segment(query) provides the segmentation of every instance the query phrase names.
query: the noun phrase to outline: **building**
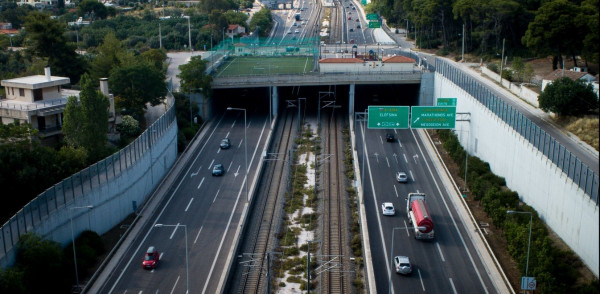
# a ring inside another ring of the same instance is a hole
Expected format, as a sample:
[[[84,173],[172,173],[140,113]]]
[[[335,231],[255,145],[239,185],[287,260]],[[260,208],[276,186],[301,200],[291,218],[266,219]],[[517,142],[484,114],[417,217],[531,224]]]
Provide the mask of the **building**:
[[[544,91],[545,87],[550,84],[555,80],[563,77],[567,77],[575,81],[580,80],[590,84],[594,87],[594,91],[598,96],[598,82],[596,77],[586,72],[585,68],[577,68],[577,67],[570,70],[558,69],[545,76],[542,81],[542,85],[541,90]]]
[[[29,124],[34,128],[39,130],[39,134],[42,140],[50,144],[58,142],[62,134],[63,114],[69,96],[74,96],[78,98],[80,91],[68,89],[64,89],[63,86],[70,84],[70,79],[66,77],[51,76],[51,72],[49,66],[45,70],[45,75],[37,75],[6,80],[1,80],[1,86],[5,87],[6,98],[0,99],[0,123],[7,124],[16,122],[24,124]],[[108,84],[107,79],[101,79],[101,91],[109,97],[110,104],[109,117],[109,121],[113,124],[115,120],[114,101],[108,93]]]
[[[319,71],[322,73],[349,72],[359,72],[363,73],[376,72],[412,72],[414,69],[415,63],[414,59],[402,56],[391,56],[389,57],[385,57],[381,60],[366,60],[359,58],[325,58],[319,60]]]
[[[226,35],[230,38],[232,38],[240,34],[245,34],[245,27],[235,24],[231,24],[233,25],[229,25],[226,30]]]

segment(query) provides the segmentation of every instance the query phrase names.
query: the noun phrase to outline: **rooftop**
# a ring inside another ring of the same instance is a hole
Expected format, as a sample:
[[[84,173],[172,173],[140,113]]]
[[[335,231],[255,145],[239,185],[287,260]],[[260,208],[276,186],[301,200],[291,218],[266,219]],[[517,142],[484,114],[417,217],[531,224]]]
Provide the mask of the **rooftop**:
[[[62,77],[54,76],[47,77],[44,75],[36,75],[24,77],[5,80],[1,80],[1,85],[7,87],[12,87],[30,89],[34,89],[45,88],[55,86],[68,84],[70,83],[70,79],[66,77]]]

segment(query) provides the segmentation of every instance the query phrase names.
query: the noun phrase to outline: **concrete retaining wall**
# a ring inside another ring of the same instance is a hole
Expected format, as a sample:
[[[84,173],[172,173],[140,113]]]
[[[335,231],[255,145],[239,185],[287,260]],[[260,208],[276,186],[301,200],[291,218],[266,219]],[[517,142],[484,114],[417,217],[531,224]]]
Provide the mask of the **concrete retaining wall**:
[[[502,81],[502,85],[511,92],[519,97],[528,103],[536,107],[539,107],[538,97],[539,95],[538,93],[522,85],[518,84],[512,83],[504,79]],[[484,66],[480,66],[482,73],[488,76],[493,80],[500,83],[500,75],[499,75]]]
[[[551,161],[534,147],[517,132],[462,89],[437,72],[435,82],[435,93],[440,93],[444,97],[458,97],[457,112],[470,113],[470,122],[457,122],[455,131],[463,147],[468,150],[469,154],[477,156],[490,163],[491,168],[494,173],[505,178],[509,188],[518,192],[521,200],[536,209],[542,220],[556,232],[598,277],[599,271],[599,224],[600,216],[597,204]]]

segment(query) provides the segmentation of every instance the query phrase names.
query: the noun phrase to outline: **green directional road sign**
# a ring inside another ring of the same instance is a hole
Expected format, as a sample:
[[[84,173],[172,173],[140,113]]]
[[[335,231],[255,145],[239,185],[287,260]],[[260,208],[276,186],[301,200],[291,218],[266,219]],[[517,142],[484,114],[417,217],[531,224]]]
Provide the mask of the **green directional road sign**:
[[[378,21],[370,21],[369,24],[369,28],[379,28],[381,27],[381,23]]]
[[[411,109],[411,128],[440,129],[451,129],[455,128],[456,114],[456,106],[413,106]]]
[[[409,106],[368,106],[368,128],[373,129],[407,129],[409,125],[408,123],[409,111]]]
[[[437,106],[456,106],[457,102],[457,98],[437,98]]]
[[[378,20],[378,15],[376,14],[367,14],[366,16],[367,20]]]

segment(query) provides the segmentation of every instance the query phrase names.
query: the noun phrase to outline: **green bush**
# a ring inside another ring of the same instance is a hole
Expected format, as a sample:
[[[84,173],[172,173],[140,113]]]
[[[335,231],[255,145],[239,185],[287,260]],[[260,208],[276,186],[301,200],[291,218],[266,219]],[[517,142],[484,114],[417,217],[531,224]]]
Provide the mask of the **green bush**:
[[[513,80],[513,74],[512,70],[508,69],[503,69],[502,72],[502,78],[510,82],[514,81]]]
[[[488,63],[486,66],[488,69],[496,73],[499,73],[499,65],[495,63]]]

